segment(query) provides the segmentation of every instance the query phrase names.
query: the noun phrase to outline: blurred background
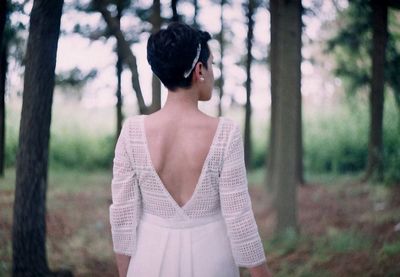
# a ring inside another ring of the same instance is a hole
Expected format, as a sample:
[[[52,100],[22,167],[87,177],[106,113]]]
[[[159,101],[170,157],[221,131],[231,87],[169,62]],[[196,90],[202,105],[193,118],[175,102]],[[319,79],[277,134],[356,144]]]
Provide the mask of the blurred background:
[[[170,1],[92,0],[59,0],[62,8],[55,72],[53,97],[50,105],[51,117],[46,186],[30,186],[45,193],[40,203],[46,207],[45,254],[40,254],[51,269],[64,268],[76,276],[117,276],[112,247],[108,211],[111,200],[112,161],[116,140],[125,117],[157,111],[166,99],[166,90],[153,75],[146,59],[146,45],[149,35],[173,21],[180,21],[209,32],[213,38],[209,43],[214,59],[215,88],[210,102],[199,102],[199,108],[209,115],[230,117],[242,126],[249,186],[256,218],[264,243],[269,266],[276,276],[400,276],[400,1],[338,0],[269,1],[257,0],[175,0]],[[20,128],[23,105],[25,68],[36,52],[26,55],[32,7],[35,1],[1,0],[0,4],[1,34],[0,94],[3,99],[1,122],[0,181],[0,276],[11,276],[13,269],[13,228],[17,230],[14,214],[21,203],[37,201],[21,196],[21,202],[16,202],[16,187],[30,188],[29,182],[18,180],[18,159]],[[43,12],[44,26],[53,24]],[[29,107],[38,98],[32,97],[24,103]],[[241,269],[242,276],[249,276],[246,269]]]

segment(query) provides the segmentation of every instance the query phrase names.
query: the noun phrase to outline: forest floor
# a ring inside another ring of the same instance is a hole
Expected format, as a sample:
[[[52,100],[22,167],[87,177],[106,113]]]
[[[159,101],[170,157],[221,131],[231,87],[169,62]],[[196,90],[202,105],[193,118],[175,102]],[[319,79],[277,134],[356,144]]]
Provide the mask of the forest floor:
[[[298,205],[299,233],[289,232],[278,236],[274,235],[275,215],[271,207],[271,201],[265,189],[259,184],[252,182],[249,189],[252,197],[253,208],[261,235],[264,241],[268,264],[275,277],[292,276],[298,277],[358,276],[362,277],[375,276],[400,276],[400,185],[395,189],[369,184],[361,184],[353,182],[338,182],[314,183],[298,187]],[[49,265],[53,269],[67,268],[73,272],[75,276],[118,276],[112,250],[112,245],[108,217],[108,209],[111,202],[110,185],[111,177],[108,172],[98,172],[83,174],[78,171],[50,171],[49,176],[49,187],[47,195],[47,252]],[[6,173],[6,177],[0,180],[0,276],[11,276],[11,243],[12,211],[14,195],[15,171],[8,169]],[[247,270],[241,269],[242,276],[249,276]]]

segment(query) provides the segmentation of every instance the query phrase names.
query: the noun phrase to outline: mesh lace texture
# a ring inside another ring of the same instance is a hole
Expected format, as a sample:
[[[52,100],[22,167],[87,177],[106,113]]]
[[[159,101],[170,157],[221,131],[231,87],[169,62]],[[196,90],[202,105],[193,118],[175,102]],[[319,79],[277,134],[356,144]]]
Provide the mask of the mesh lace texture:
[[[111,184],[112,202],[109,208],[113,248],[116,253],[124,254],[130,256],[134,253],[136,246],[136,228],[142,212],[149,213],[164,218],[176,218],[197,219],[222,213],[226,224],[233,255],[237,266],[250,267],[260,264],[266,260],[261,240],[255,220],[249,195],[244,156],[243,140],[239,125],[230,118],[220,117],[220,121],[207,156],[195,190],[189,201],[182,208],[178,205],[166,189],[155,171],[151,162],[144,130],[144,115],[136,115],[126,119],[124,123],[115,148],[113,163],[113,175]]]

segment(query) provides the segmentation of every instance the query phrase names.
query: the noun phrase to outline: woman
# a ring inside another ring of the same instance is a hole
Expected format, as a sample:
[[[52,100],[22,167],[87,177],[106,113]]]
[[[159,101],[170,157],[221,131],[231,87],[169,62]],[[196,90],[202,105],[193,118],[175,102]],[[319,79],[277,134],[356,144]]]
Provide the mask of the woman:
[[[149,277],[161,276],[172,277],[232,277],[239,276],[239,266],[248,267],[252,276],[271,276],[267,268],[265,255],[251,206],[244,163],[242,136],[239,125],[231,119],[225,117],[213,118],[198,110],[198,101],[210,100],[214,81],[212,64],[213,57],[208,45],[209,33],[196,30],[182,23],[172,23],[168,27],[150,36],[147,45],[147,59],[153,71],[168,89],[168,95],[165,105],[158,111],[150,115],[137,115],[126,119],[117,142],[113,163],[112,198],[113,202],[110,206],[110,219],[114,251],[120,276]]]

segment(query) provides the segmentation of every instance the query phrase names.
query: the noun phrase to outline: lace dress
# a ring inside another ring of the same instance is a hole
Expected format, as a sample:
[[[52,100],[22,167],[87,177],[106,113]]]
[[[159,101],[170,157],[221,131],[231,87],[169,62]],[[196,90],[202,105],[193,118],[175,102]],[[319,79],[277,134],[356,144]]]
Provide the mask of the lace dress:
[[[151,161],[144,126],[145,115],[137,115],[126,118],[116,145],[113,163],[113,176],[111,185],[112,203],[109,208],[111,229],[114,252],[131,256],[127,276],[142,277],[178,276],[185,277],[230,277],[239,276],[239,267],[253,267],[265,262],[266,258],[256,224],[248,191],[246,172],[244,161],[243,141],[239,125],[231,119],[221,116],[197,184],[191,198],[182,207],[178,205],[163,184]]]

